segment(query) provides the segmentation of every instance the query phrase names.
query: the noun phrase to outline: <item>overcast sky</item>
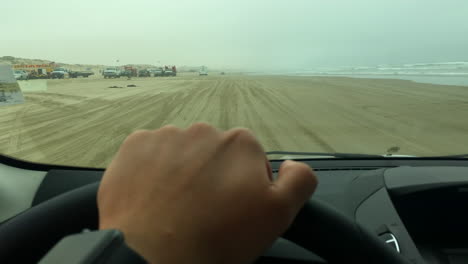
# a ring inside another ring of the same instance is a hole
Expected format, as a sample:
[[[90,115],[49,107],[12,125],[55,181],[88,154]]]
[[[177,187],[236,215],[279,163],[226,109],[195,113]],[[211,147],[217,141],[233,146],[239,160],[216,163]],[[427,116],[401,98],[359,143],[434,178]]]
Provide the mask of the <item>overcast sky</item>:
[[[0,6],[0,56],[7,55],[21,57],[47,59],[59,62],[89,64],[114,64],[118,58],[122,64],[133,63],[195,65],[225,66],[270,69],[296,69],[324,66],[391,64],[422,62],[468,61],[468,0],[247,0],[113,0],[2,0]]]

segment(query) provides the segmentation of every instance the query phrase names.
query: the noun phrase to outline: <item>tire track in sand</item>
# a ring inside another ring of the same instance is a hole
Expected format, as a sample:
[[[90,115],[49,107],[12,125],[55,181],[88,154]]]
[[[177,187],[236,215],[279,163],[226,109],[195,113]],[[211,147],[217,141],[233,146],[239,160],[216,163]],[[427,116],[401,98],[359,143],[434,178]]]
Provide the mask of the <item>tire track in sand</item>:
[[[334,148],[321,137],[311,129],[307,127],[302,123],[304,122],[297,117],[300,116],[293,107],[295,106],[294,102],[290,98],[279,93],[279,90],[274,90],[270,88],[264,88],[261,83],[260,85],[257,81],[255,89],[252,86],[250,90],[253,95],[253,97],[259,100],[272,112],[276,112],[275,116],[279,119],[283,120],[294,121],[294,125],[301,129],[297,132],[301,132],[306,135],[312,140],[321,148],[326,152],[331,153],[336,152]],[[284,89],[282,93],[286,93],[288,91]],[[279,116],[283,115],[283,117]]]
[[[246,119],[247,127],[251,129],[256,133],[258,138],[267,149],[279,149],[281,145],[277,138],[276,134],[272,131],[270,127],[265,124],[265,116],[262,115],[257,108],[263,106],[256,100],[260,100],[254,96],[251,89],[256,89],[251,87],[253,83],[247,79],[242,82],[240,81],[236,81],[237,90],[239,94],[243,101],[243,105],[250,107],[243,109]]]

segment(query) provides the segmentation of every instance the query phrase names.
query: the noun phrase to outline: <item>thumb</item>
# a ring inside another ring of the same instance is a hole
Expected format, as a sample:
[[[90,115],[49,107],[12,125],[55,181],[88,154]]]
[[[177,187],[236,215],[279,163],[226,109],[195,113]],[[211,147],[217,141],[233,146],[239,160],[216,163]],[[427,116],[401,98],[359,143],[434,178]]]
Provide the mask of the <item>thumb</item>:
[[[313,193],[315,191],[318,181],[313,169],[304,163],[287,160],[282,163],[282,164],[279,170],[278,177],[274,184],[281,197],[291,203],[290,206],[300,209]]]

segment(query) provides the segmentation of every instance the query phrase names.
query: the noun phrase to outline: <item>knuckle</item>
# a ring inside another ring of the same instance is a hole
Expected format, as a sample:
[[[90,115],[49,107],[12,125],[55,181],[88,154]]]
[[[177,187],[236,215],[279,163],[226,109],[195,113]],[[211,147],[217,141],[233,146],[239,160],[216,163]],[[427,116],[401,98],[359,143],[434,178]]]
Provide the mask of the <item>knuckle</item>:
[[[129,135],[132,136],[141,137],[145,137],[150,135],[150,131],[148,130],[137,130],[133,132]]]
[[[195,123],[191,126],[188,129],[189,132],[200,131],[215,131],[216,129],[212,126],[209,124],[205,122],[198,122],[196,123]]]
[[[165,138],[180,134],[181,130],[181,129],[173,125],[166,125],[152,132],[159,138]]]
[[[251,130],[244,128],[238,128],[234,129],[233,133],[237,141],[248,144],[257,144],[258,142],[253,134]]]
[[[139,130],[132,132],[125,140],[123,144],[124,145],[129,145],[137,143],[147,138],[151,135],[151,132],[147,130]]]
[[[166,125],[154,131],[152,131],[152,132],[155,138],[155,142],[163,143],[175,140],[180,137],[181,133],[182,133],[182,129],[173,125]]]
[[[159,131],[164,132],[175,133],[180,132],[180,128],[177,127],[173,125],[166,125],[162,127],[159,129],[155,131],[157,132]]]

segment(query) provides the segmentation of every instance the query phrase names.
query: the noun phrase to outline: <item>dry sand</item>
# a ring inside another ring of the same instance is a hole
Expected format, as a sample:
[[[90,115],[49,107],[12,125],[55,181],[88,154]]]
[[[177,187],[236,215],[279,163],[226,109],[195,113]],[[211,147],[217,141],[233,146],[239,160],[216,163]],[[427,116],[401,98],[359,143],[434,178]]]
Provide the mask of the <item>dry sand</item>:
[[[447,86],[423,84],[400,80],[382,80],[320,77],[218,76],[199,77],[187,75],[173,78],[143,78],[106,80],[99,77],[62,80],[50,80],[47,92],[25,92],[26,104],[0,107],[0,152],[23,159],[49,163],[97,167],[106,167],[119,145],[130,132],[139,129],[154,129],[170,123],[184,128],[193,122],[206,121],[222,129],[242,126],[252,129],[266,150],[341,152],[383,154],[392,146],[400,147],[400,154],[419,155],[439,155],[459,153],[468,153],[468,87]],[[107,88],[115,85],[125,88]],[[125,87],[134,83],[137,87]]]

